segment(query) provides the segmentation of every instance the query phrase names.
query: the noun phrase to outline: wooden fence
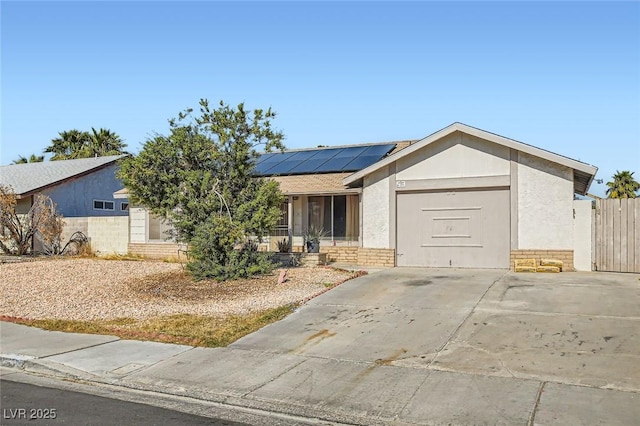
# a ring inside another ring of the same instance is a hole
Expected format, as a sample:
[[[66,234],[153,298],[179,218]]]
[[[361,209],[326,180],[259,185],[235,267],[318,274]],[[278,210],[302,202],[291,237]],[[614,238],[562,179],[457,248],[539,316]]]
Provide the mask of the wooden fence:
[[[640,273],[640,198],[634,199],[596,199],[595,224],[595,269],[599,271],[626,272]]]

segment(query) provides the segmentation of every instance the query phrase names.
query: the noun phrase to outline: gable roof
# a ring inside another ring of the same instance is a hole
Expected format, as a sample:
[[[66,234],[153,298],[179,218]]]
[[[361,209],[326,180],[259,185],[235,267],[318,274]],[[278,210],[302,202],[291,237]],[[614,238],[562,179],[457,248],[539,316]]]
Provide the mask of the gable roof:
[[[0,183],[11,186],[19,199],[70,179],[85,175],[108,166],[127,155],[116,155],[81,159],[50,161],[0,166]]]
[[[545,150],[511,139],[473,127],[456,122],[448,126],[365,168],[345,178],[343,182],[345,186],[358,185],[364,177],[412,153],[436,142],[446,136],[458,131],[522,152],[571,168],[574,172],[574,191],[579,194],[585,195],[597,171],[597,167]]]

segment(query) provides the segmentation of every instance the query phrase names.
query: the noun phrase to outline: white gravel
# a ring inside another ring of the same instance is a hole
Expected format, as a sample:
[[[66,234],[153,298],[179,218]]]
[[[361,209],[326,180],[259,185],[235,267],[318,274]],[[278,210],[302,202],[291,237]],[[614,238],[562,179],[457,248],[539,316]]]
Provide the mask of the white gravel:
[[[182,296],[181,288],[169,282],[158,285],[149,284],[149,276],[154,274],[183,271],[181,264],[144,261],[123,261],[92,259],[48,259],[27,262],[0,264],[0,315],[33,319],[61,319],[84,320],[127,318],[141,319],[158,316],[185,313],[204,315],[217,315],[236,314],[276,307],[306,299],[326,290],[326,284],[345,280],[350,274],[328,268],[294,268],[288,270],[289,280],[277,285],[277,271],[271,276],[238,283],[219,284],[211,281],[187,285],[191,291]]]

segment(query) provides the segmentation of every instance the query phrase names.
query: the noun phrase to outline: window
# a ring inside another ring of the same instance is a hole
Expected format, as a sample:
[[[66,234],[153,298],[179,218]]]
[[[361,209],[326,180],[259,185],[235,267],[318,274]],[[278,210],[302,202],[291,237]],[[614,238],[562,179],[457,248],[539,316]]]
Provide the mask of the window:
[[[93,209],[96,210],[108,210],[112,211],[115,209],[114,206],[114,202],[112,201],[98,200],[94,200],[93,203]]]
[[[276,229],[270,235],[277,236],[288,236],[288,226],[289,222],[288,211],[288,205],[289,207],[288,200],[281,204],[281,216],[276,225]]]
[[[127,202],[121,202],[120,208],[121,206],[121,211],[128,211],[129,209],[129,203]]]
[[[359,231],[359,222],[358,199],[358,195],[340,195],[338,196],[312,196],[308,198],[308,223],[310,227],[313,226],[324,229],[327,234],[327,238],[334,240],[346,240],[353,241],[358,239]]]

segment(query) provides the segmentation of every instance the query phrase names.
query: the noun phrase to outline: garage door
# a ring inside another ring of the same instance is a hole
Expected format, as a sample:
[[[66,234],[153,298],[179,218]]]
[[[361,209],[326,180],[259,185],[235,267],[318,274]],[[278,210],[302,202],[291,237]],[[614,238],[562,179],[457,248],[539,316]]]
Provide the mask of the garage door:
[[[490,190],[469,190],[410,193],[397,193],[397,266],[500,268],[509,268],[510,236],[510,210],[508,189]]]

